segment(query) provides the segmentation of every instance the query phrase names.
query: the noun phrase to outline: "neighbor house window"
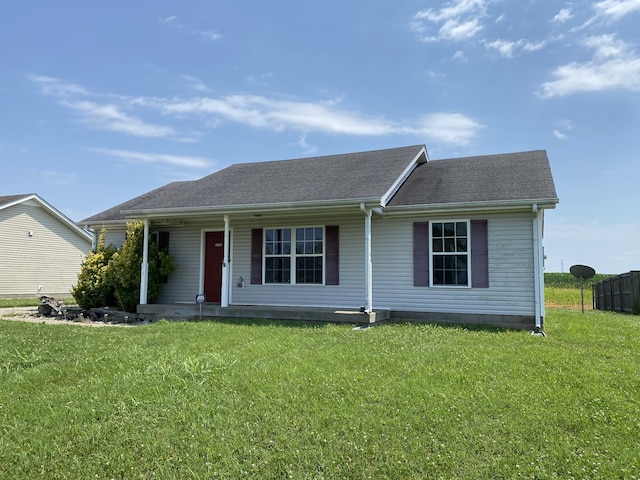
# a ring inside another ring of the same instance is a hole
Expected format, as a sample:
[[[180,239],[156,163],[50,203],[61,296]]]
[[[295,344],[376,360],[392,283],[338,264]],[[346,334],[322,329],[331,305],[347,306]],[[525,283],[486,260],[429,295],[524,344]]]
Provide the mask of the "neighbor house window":
[[[469,238],[469,221],[453,221],[451,222],[431,222],[431,227],[432,285],[461,286],[469,286],[470,247]]]
[[[264,282],[280,284],[322,284],[324,268],[324,229],[320,227],[301,227],[299,228],[272,228],[264,230]]]

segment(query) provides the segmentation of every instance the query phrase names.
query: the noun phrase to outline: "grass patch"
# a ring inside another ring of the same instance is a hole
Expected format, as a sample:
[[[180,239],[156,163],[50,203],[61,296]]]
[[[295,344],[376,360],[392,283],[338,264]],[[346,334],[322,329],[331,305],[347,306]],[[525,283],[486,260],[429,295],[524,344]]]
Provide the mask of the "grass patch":
[[[569,273],[544,273],[545,293],[545,303],[547,307],[558,308],[581,309],[581,295],[580,280],[574,277]],[[585,310],[593,310],[593,298],[592,285],[605,278],[611,276],[606,274],[597,274],[592,278],[584,282],[584,302]]]
[[[38,298],[6,298],[4,299],[0,299],[0,308],[25,307],[38,306],[40,302]]]
[[[578,313],[554,308],[546,317],[546,339],[523,332],[428,325],[388,325],[357,332],[345,325],[234,321],[161,323],[129,329],[60,326],[0,321],[0,478],[532,478],[638,478],[640,471],[638,448],[640,375],[638,317],[599,312]]]

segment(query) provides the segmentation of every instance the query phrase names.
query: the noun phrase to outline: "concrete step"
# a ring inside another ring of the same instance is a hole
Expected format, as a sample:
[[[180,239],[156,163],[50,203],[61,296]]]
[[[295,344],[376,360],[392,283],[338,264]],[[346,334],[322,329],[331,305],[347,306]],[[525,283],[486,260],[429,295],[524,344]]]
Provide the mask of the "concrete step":
[[[329,322],[357,324],[371,324],[389,320],[391,313],[387,310],[375,311],[369,314],[356,310],[339,309],[323,307],[289,307],[267,306],[247,306],[233,305],[226,308],[216,304],[177,304],[160,304],[138,305],[138,315],[150,321],[154,321],[162,319],[173,320],[216,318],[248,318]]]

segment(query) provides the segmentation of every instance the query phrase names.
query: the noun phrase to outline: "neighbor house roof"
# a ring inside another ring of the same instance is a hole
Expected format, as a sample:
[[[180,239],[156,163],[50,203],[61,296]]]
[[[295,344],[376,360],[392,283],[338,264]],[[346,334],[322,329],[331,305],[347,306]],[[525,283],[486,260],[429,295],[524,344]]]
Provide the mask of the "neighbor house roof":
[[[422,145],[381,150],[288,160],[235,164],[196,181],[178,182],[172,183],[86,219],[80,223],[93,224],[108,221],[124,220],[127,213],[146,212],[155,210],[172,211],[185,211],[189,209],[236,207],[246,206],[306,204],[345,201],[380,201],[413,166],[420,156],[426,162],[426,148]]]
[[[411,175],[389,202],[387,207],[424,206],[434,206],[448,204],[479,204],[516,202],[527,203],[554,204],[558,202],[557,196],[546,151],[542,150],[524,152],[434,160],[417,166]]]

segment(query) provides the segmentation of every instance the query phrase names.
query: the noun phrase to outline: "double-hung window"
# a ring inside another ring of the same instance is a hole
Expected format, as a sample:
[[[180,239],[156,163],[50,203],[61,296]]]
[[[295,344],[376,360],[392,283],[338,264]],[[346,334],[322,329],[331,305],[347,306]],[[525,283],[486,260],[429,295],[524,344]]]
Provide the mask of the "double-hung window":
[[[470,286],[470,269],[471,261],[470,256],[469,221],[452,221],[450,222],[431,222],[431,229],[430,234],[431,238],[432,272],[432,285],[447,286]]]
[[[322,284],[324,268],[324,227],[300,227],[298,228],[268,228],[264,230],[264,282],[268,284]]]

